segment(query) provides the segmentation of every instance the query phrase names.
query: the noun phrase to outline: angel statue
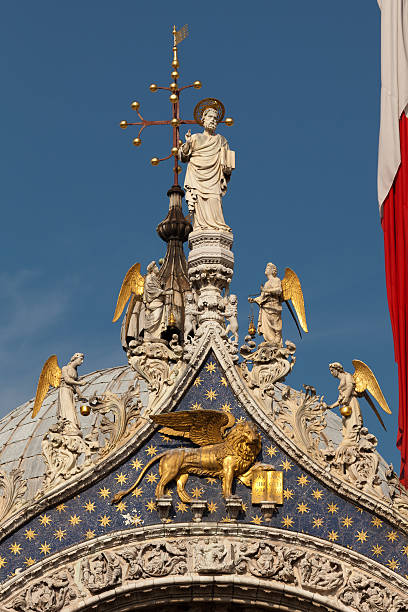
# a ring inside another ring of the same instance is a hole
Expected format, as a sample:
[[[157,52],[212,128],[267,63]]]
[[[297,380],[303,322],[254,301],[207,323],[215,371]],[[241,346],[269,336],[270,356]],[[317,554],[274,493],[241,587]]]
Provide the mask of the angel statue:
[[[163,289],[158,278],[159,270],[154,260],[147,267],[147,274],[143,277],[140,272],[140,263],[134,264],[128,271],[123,281],[119,294],[113,319],[113,323],[119,319],[127,302],[130,299],[122,326],[122,346],[127,346],[127,338],[138,338],[143,331],[144,339],[153,341],[161,338],[162,332],[166,330],[168,318],[167,296],[173,293],[171,289]]]
[[[286,267],[284,279],[280,280],[277,276],[277,268],[273,263],[269,262],[266,266],[265,273],[267,280],[265,284],[261,286],[261,292],[259,296],[255,298],[249,296],[248,301],[251,303],[256,303],[260,309],[259,313],[257,330],[260,335],[263,335],[265,341],[277,347],[282,347],[282,302],[285,301],[293,318],[299,330],[299,327],[289,302],[291,300],[303,331],[308,332],[305,312],[303,295],[301,285],[299,279],[294,271]]]
[[[352,360],[355,369],[354,374],[345,371],[341,363],[334,362],[329,365],[330,373],[339,380],[338,389],[339,393],[337,401],[330,405],[329,410],[340,406],[340,412],[342,416],[342,440],[336,452],[334,463],[338,465],[346,466],[354,461],[355,448],[360,441],[361,433],[363,426],[363,421],[358,398],[364,396],[375,413],[381,424],[385,428],[383,421],[377,409],[367,391],[371,393],[381,407],[387,414],[391,413],[377,380],[368,365],[359,360]]]
[[[78,388],[86,384],[86,382],[78,380],[78,375],[77,368],[84,362],[84,355],[81,353],[75,353],[71,358],[67,365],[60,368],[58,364],[57,356],[53,355],[47,359],[43,367],[39,378],[34,405],[32,413],[32,419],[36,416],[39,411],[50,386],[52,386],[59,389],[58,398],[58,406],[57,413],[58,419],[68,421],[77,430],[80,426],[75,403],[76,397],[82,399]]]
[[[188,209],[193,215],[193,230],[218,230],[230,232],[231,228],[225,223],[222,206],[222,199],[226,192],[232,171],[235,167],[235,153],[229,149],[227,140],[221,135],[215,133],[218,124],[223,118],[225,112],[223,104],[219,100],[208,98],[199,102],[194,111],[195,121],[204,127],[204,132],[192,135],[189,129],[185,136],[185,141],[179,149],[179,156],[182,162],[188,162],[184,185]]]
[[[176,481],[177,491],[181,501],[189,503],[193,501],[185,489],[189,474],[221,478],[224,499],[231,497],[233,478],[237,477],[248,486],[247,476],[261,449],[261,437],[254,424],[246,421],[235,424],[235,418],[232,414],[213,410],[195,410],[191,411],[178,411],[171,413],[150,416],[154,422],[161,425],[160,433],[189,439],[200,448],[183,447],[166,451],[152,458],[141,471],[135,483],[126,491],[121,491],[114,496],[112,503],[117,503],[137,486],[145,474],[156,461],[160,460],[159,469],[160,479],[156,488],[156,499],[163,498],[166,487],[172,480]]]

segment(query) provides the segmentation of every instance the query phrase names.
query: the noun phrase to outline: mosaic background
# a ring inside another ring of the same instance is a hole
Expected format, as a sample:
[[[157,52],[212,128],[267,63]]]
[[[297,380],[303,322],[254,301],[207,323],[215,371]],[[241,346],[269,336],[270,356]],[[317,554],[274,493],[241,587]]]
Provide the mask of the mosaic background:
[[[0,581],[4,581],[19,568],[29,567],[46,557],[73,545],[105,534],[137,526],[161,523],[156,510],[154,493],[158,479],[158,462],[152,465],[136,489],[116,506],[111,505],[112,496],[120,490],[128,488],[135,480],[140,471],[151,459],[167,449],[193,445],[187,440],[163,436],[158,431],[148,438],[138,451],[116,470],[82,493],[32,519],[23,527],[4,540],[0,546]],[[386,566],[395,572],[408,578],[408,537],[385,521],[343,499],[297,465],[279,447],[273,440],[262,433],[262,450],[258,460],[270,464],[284,472],[284,503],[273,516],[270,526],[312,535],[356,551]],[[251,419],[244,407],[234,395],[214,355],[209,354],[199,373],[178,406],[177,410],[214,409],[232,412],[238,421]],[[203,521],[228,522],[219,479],[190,476],[186,488],[192,497],[207,500],[208,509],[203,517]],[[244,506],[237,521],[256,525],[264,525],[260,507],[251,505],[251,491],[238,481],[233,491],[242,498]],[[173,482],[169,490],[173,500],[172,522],[187,522],[191,520],[190,506],[180,501]]]

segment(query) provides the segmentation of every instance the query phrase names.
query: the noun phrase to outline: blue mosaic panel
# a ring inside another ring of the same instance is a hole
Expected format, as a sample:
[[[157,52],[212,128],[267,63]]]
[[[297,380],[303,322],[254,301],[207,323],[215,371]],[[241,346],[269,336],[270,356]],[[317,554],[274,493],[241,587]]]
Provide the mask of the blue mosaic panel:
[[[139,450],[116,470],[85,491],[33,519],[0,544],[0,582],[13,574],[17,568],[26,568],[48,556],[75,544],[109,533],[141,525],[156,524],[160,522],[155,506],[155,489],[159,478],[157,462],[152,465],[134,491],[115,506],[110,503],[114,494],[129,487],[146,464],[165,450],[192,445],[188,440],[161,435],[158,430],[146,440]],[[312,535],[356,551],[408,578],[408,537],[385,521],[345,500],[301,468],[279,448],[277,444],[262,432],[262,450],[257,459],[284,471],[284,502],[270,522],[273,527]],[[214,409],[232,412],[238,422],[250,418],[243,405],[234,395],[214,355],[210,354],[176,410]],[[194,498],[207,500],[208,509],[203,517],[203,521],[228,522],[219,479],[190,476],[185,490]],[[251,490],[236,480],[233,491],[243,499],[243,509],[238,518],[239,523],[264,524],[260,507],[251,505]],[[168,490],[173,500],[173,510],[170,519],[173,523],[191,521],[189,505],[179,501],[174,482]]]

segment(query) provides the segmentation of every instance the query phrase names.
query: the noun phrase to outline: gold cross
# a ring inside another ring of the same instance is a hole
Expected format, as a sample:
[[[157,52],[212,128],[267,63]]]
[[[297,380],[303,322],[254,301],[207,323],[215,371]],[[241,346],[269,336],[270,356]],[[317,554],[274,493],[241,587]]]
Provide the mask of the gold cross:
[[[179,62],[177,54],[177,45],[181,43],[188,35],[188,27],[186,23],[178,32],[173,25],[172,36],[173,34],[173,55],[171,76],[173,80],[168,87],[159,86],[154,83],[149,86],[151,92],[155,92],[158,90],[171,91],[169,98],[172,106],[172,117],[167,120],[148,121],[144,119],[140,113],[140,103],[136,101],[131,102],[131,109],[136,111],[140,119],[138,122],[133,122],[121,121],[119,125],[122,129],[126,129],[128,126],[137,125],[141,126],[137,136],[133,141],[134,146],[140,146],[142,142],[140,137],[143,130],[147,127],[155,125],[170,125],[172,128],[172,147],[169,155],[163,158],[153,157],[151,160],[151,165],[156,166],[161,162],[174,157],[174,165],[173,169],[174,179],[174,185],[178,185],[178,175],[181,169],[178,163],[178,150],[182,143],[179,139],[179,131],[180,125],[191,124],[198,124],[195,119],[190,120],[180,118],[180,95],[183,90],[191,88],[200,89],[203,84],[197,80],[193,84],[181,87],[178,85],[179,73]],[[233,121],[230,117],[220,122],[229,125],[233,125]]]

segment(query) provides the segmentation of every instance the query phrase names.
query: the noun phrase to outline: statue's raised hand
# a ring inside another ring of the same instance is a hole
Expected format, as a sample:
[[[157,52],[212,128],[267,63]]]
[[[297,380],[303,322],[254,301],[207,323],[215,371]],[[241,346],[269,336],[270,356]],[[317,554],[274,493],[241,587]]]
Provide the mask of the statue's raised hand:
[[[188,145],[191,141],[191,137],[192,137],[191,133],[191,129],[189,129],[185,135],[185,140],[187,144],[188,142]]]

